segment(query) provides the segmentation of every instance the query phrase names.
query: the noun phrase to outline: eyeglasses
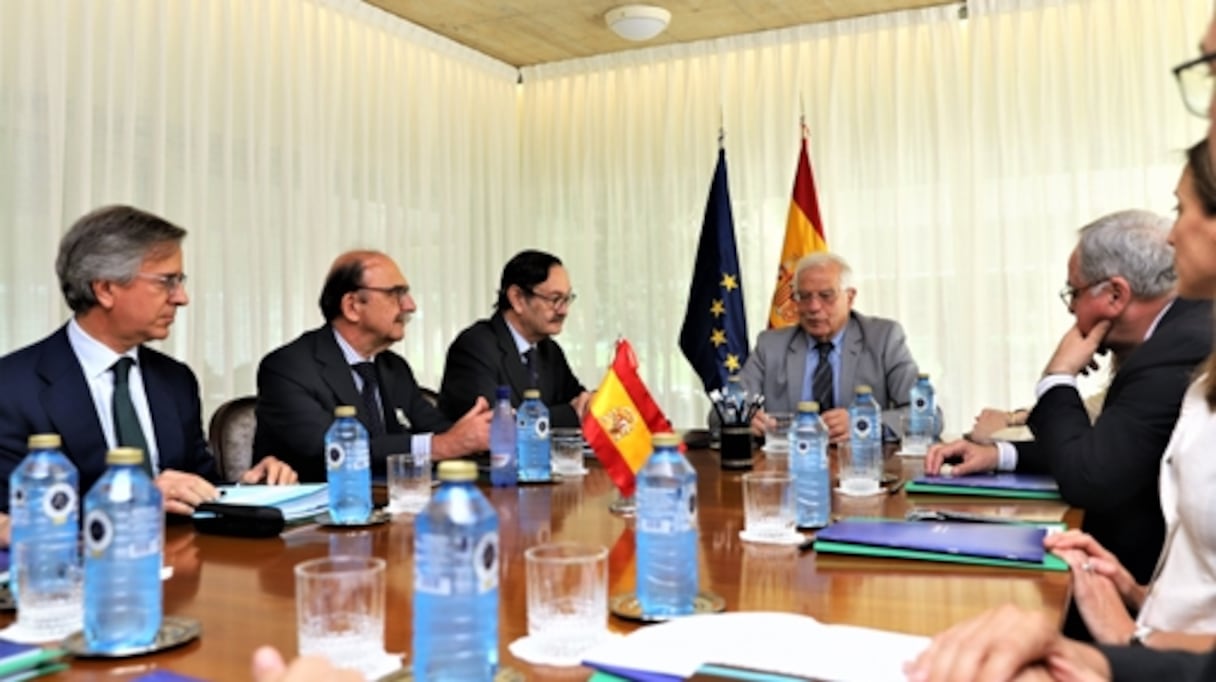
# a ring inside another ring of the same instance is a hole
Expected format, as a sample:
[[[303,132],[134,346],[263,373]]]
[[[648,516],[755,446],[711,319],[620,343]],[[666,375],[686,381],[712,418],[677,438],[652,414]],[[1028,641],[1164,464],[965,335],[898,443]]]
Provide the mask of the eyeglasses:
[[[1210,52],[1172,68],[1173,73],[1178,83],[1185,106],[1191,113],[1202,118],[1208,118],[1213,92],[1213,80],[1212,63],[1216,58],[1216,52]]]
[[[812,292],[794,291],[792,295],[793,300],[797,303],[804,303],[809,304],[812,300],[817,299],[822,305],[829,306],[833,304],[838,299],[841,289],[830,289],[816,292]]]
[[[161,286],[168,295],[173,295],[179,288],[183,287],[187,279],[186,273],[175,273],[167,274],[138,272],[134,277],[156,282]]]
[[[567,307],[573,303],[577,298],[577,294],[573,292],[566,294],[557,293],[549,295],[545,295],[539,294],[533,290],[525,290],[528,296],[536,298],[546,303],[555,310],[560,308]]]
[[[1061,299],[1068,309],[1072,310],[1076,297],[1080,294],[1110,281],[1110,278],[1105,278],[1091,283],[1076,287],[1067,284],[1060,290],[1059,295]]]
[[[397,285],[389,287],[360,286],[358,290],[368,290],[382,293],[394,298],[399,302],[407,298],[410,294],[410,287],[406,285]]]

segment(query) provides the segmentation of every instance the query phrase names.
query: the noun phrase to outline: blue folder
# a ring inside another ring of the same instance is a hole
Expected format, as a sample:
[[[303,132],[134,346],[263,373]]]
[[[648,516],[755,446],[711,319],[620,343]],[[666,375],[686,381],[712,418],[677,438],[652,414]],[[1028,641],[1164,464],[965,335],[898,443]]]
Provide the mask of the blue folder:
[[[1067,565],[1059,558],[1045,552],[1042,541],[1048,531],[1043,525],[1019,524],[998,525],[944,522],[914,522],[887,520],[844,520],[817,532],[814,546],[817,552],[931,560],[961,563],[1055,570],[1067,570]]]
[[[921,476],[909,482],[906,489],[909,494],[923,493],[934,494],[965,495],[1030,499],[1061,499],[1057,483],[1051,476],[1002,472],[993,474],[978,474],[954,477],[936,476]]]

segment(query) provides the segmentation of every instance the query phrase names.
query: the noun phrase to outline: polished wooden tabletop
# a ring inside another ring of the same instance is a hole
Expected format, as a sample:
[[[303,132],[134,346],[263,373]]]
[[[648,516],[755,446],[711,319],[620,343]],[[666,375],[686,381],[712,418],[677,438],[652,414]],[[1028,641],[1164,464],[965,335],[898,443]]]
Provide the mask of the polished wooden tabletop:
[[[1068,575],[1031,570],[966,567],[924,562],[818,556],[794,548],[743,543],[737,536],[743,525],[740,472],[721,470],[716,451],[702,450],[688,453],[699,475],[701,588],[724,596],[727,610],[772,610],[805,613],[825,622],[851,624],[929,635],[991,607],[1009,602],[1062,615],[1068,600]],[[386,650],[409,653],[411,631],[413,517],[397,516],[389,524],[358,530],[326,530],[313,525],[295,528],[274,539],[240,539],[196,534],[187,524],[168,527],[165,560],[175,571],[165,585],[165,614],[194,617],[202,622],[203,634],[195,643],[160,654],[117,661],[77,660],[58,678],[75,680],[130,679],[159,668],[210,680],[247,680],[251,653],[259,644],[273,644],[290,657],[296,650],[293,566],[303,560],[331,554],[371,554],[387,559]],[[609,504],[619,496],[603,470],[593,463],[587,476],[550,485],[484,489],[501,520],[500,647],[503,663],[525,672],[529,680],[586,680],[590,670],[532,667],[512,657],[507,644],[527,633],[523,552],[527,547],[549,541],[575,541],[601,544],[609,548],[610,594],[630,592],[634,584],[634,545],[632,521],[610,513]],[[834,516],[901,516],[914,504],[1042,518],[1063,518],[1067,509],[1055,503],[1009,501],[965,503],[939,498],[909,498],[901,487],[892,494],[834,500]],[[920,460],[888,457],[887,470],[903,479],[920,473]],[[639,625],[610,616],[610,629],[626,633]],[[780,462],[757,460],[757,468],[780,468]]]

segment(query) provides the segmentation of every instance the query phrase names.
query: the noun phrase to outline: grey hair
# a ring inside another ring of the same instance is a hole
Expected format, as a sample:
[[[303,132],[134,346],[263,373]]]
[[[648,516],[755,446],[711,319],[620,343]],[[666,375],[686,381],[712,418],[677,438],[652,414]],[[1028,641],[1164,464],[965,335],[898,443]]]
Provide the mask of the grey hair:
[[[791,286],[796,287],[801,274],[806,270],[819,268],[831,265],[838,266],[840,273],[840,288],[846,290],[852,288],[853,274],[852,268],[844,258],[832,252],[820,251],[803,256],[795,265],[794,277],[791,281]]]
[[[1153,212],[1142,210],[1126,210],[1104,216],[1081,228],[1079,244],[1077,248],[1079,270],[1084,282],[1093,283],[1119,275],[1128,281],[1133,297],[1154,299],[1172,292],[1177,277],[1173,267],[1174,250],[1167,241],[1172,221]]]
[[[85,312],[98,303],[92,287],[93,282],[103,280],[125,283],[131,281],[139,271],[142,262],[150,253],[168,246],[179,244],[186,234],[185,230],[157,216],[129,206],[115,205],[96,209],[77,220],[61,240],[55,266],[61,289],[66,303],[75,313]]]

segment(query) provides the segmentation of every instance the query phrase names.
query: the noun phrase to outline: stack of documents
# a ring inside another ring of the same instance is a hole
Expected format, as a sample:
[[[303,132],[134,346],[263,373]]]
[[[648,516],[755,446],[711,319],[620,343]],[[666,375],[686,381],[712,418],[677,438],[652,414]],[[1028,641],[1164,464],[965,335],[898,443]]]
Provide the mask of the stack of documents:
[[[282,513],[284,520],[289,521],[312,518],[328,510],[328,492],[326,484],[299,484],[290,486],[246,485],[222,486],[220,490],[221,498],[216,502],[221,505],[238,505],[272,507],[279,509]]]
[[[814,544],[817,553],[834,553],[876,557],[914,559],[952,563],[1062,571],[1069,567],[1062,559],[1046,552],[1042,541],[1050,530],[1062,529],[1064,524],[992,524],[957,522],[928,522],[867,519],[849,519],[834,524],[818,532]]]
[[[698,673],[729,679],[763,680],[802,679],[825,679],[837,681],[904,682],[902,664],[915,658],[928,644],[928,638],[857,627],[823,624],[808,616],[788,613],[736,612],[688,616],[637,630],[622,638],[612,638],[584,655],[584,664],[599,671],[591,680],[626,680],[638,682],[671,682],[687,679]]]
[[[908,483],[906,489],[909,494],[929,494],[962,495],[1026,499],[1061,499],[1056,481],[1049,476],[1028,474],[1008,473],[996,473],[994,474],[979,474],[955,477],[933,476],[921,476]]]

